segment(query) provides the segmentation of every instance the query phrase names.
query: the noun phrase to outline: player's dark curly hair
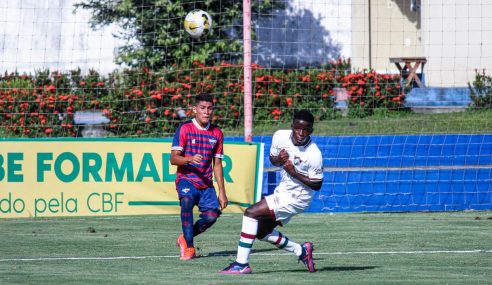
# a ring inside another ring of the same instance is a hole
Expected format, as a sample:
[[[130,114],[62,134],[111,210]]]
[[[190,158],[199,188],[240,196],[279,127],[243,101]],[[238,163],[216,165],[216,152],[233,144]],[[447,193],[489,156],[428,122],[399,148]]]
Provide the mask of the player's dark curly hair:
[[[196,95],[195,102],[197,104],[202,101],[213,103],[214,103],[213,101],[214,97],[211,94],[207,93],[201,93]]]
[[[293,117],[293,121],[297,120],[301,120],[314,124],[314,117],[310,111],[308,110],[303,109],[295,112]]]

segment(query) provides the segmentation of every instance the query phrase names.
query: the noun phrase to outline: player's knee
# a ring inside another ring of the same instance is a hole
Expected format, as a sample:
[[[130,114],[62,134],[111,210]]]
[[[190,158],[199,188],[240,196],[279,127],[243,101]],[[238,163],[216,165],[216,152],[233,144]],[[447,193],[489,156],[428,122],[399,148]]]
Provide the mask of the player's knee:
[[[217,220],[218,217],[216,216],[207,216],[206,219],[206,223],[209,227],[214,224]]]
[[[192,209],[194,204],[194,202],[192,198],[188,196],[184,196],[186,197],[182,197],[180,201],[181,208],[186,209]]]
[[[212,212],[203,212],[200,216],[201,220],[200,225],[200,232],[202,232],[209,228],[210,227],[215,223],[220,215],[220,212],[214,211]]]
[[[212,224],[216,222],[219,217],[220,217],[221,213],[220,211],[211,211],[209,212],[203,212],[201,216],[206,220],[208,224]]]
[[[244,216],[251,218],[256,218],[256,214],[254,210],[250,207],[246,209],[244,213]]]

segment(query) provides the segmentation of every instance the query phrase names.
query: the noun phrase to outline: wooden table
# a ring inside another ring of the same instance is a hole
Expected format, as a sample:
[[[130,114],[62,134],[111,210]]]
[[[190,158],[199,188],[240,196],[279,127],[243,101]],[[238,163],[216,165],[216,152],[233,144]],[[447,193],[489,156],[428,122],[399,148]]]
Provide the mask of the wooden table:
[[[409,86],[414,79],[418,86],[419,87],[424,87],[416,72],[419,67],[421,67],[421,71],[422,75],[424,66],[427,61],[425,57],[396,57],[394,58],[390,58],[390,62],[395,64],[400,72],[401,76],[406,80],[406,86]],[[402,68],[401,63],[404,64]]]

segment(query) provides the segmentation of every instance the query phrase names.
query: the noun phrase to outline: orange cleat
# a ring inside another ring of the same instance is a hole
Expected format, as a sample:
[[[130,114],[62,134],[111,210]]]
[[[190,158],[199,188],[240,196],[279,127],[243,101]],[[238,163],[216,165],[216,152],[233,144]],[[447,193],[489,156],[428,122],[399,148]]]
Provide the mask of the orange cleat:
[[[185,250],[183,255],[181,255],[180,259],[183,260],[190,260],[196,257],[195,250],[195,248],[193,247],[187,247]]]
[[[179,247],[180,247],[180,259],[183,260],[190,260],[196,257],[196,252],[194,247],[188,247],[185,239],[183,234],[181,234],[177,239],[176,245]]]
[[[178,238],[177,239],[176,245],[179,247],[180,247],[180,257],[183,257],[185,253],[186,247],[187,249],[187,244],[183,234],[180,234]]]

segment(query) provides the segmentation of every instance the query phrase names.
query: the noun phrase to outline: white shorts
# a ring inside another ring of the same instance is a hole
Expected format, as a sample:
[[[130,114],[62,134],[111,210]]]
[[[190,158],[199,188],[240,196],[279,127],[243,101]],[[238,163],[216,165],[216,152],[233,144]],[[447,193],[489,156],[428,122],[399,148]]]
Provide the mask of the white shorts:
[[[279,192],[275,191],[274,193],[270,195],[265,197],[268,206],[275,216],[275,221],[277,221],[284,225],[288,223],[292,217],[305,211],[305,210],[309,205],[304,202],[297,199],[287,192]]]

